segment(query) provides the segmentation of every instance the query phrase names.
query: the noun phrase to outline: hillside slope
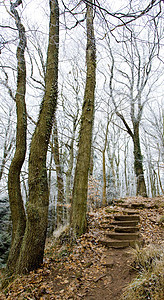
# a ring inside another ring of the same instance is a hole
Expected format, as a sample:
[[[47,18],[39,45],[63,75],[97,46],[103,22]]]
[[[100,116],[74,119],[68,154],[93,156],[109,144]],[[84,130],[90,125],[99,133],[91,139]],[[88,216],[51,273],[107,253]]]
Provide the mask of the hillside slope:
[[[134,279],[137,274],[137,270],[133,267],[133,252],[130,247],[122,249],[107,248],[99,242],[103,234],[103,227],[112,223],[115,215],[119,214],[124,214],[126,210],[131,210],[135,209],[140,215],[140,223],[139,227],[140,237],[143,242],[145,247],[151,244],[155,247],[164,244],[164,229],[163,225],[164,207],[164,197],[157,197],[153,199],[147,199],[140,197],[134,197],[117,200],[114,205],[99,209],[88,214],[88,231],[74,245],[70,245],[66,230],[57,241],[54,237],[48,239],[45,252],[44,263],[42,267],[26,276],[18,277],[8,288],[0,293],[0,299],[64,299],[62,300],[71,299],[101,300],[110,299],[119,300],[123,293],[125,287]]]

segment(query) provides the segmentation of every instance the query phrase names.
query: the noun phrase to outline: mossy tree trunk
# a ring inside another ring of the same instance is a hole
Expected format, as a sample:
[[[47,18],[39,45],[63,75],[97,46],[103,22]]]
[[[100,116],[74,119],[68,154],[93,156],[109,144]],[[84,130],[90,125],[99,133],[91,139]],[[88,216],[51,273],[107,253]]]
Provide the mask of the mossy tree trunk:
[[[46,162],[47,151],[53,122],[54,115],[57,103],[58,85],[58,59],[59,37],[59,9],[57,0],[50,0],[50,14],[49,37],[46,71],[45,88],[45,92],[40,111],[38,120],[35,131],[32,138],[29,160],[29,200],[27,204],[27,221],[25,233],[16,270],[17,274],[26,273],[39,267],[43,260],[48,218],[48,213],[49,197],[47,177]]]
[[[58,193],[57,200],[57,228],[61,225],[62,225],[64,221],[63,218],[64,209],[63,211],[65,195],[64,194],[64,185],[62,171],[60,160],[59,149],[58,134],[57,123],[56,114],[54,117],[54,122],[53,139],[53,143],[51,149],[52,147],[53,155],[54,159],[56,168],[57,182]]]
[[[26,42],[25,29],[21,22],[19,15],[16,9],[20,4],[20,1],[15,1],[15,3],[11,3],[11,12],[15,19],[16,26],[18,30],[19,34],[19,42],[16,55],[17,57],[17,88],[15,97],[17,118],[16,141],[16,148],[14,156],[10,166],[8,178],[8,189],[10,206],[12,223],[12,241],[7,264],[7,273],[12,274],[15,270],[16,263],[19,256],[21,244],[25,229],[26,221],[25,212],[21,192],[20,177],[21,169],[25,159],[26,149],[26,131],[27,127],[26,106],[25,102],[26,84],[26,70],[25,57],[24,55],[26,46]]]
[[[87,36],[86,59],[87,69],[85,90],[83,106],[82,110],[81,123],[79,142],[79,146],[76,166],[75,173],[73,191],[72,201],[71,222],[71,227],[72,233],[75,238],[85,232],[87,224],[86,218],[87,206],[88,175],[90,166],[91,149],[92,137],[92,132],[94,113],[94,94],[95,90],[96,74],[96,52],[94,32],[93,23],[93,5],[91,0],[87,7]]]
[[[145,197],[147,197],[146,186],[144,176],[143,163],[143,159],[141,151],[140,143],[139,126],[139,122],[134,122],[133,120],[133,128],[134,132],[133,135],[134,153],[134,167],[135,173],[137,180],[137,189],[136,194]]]

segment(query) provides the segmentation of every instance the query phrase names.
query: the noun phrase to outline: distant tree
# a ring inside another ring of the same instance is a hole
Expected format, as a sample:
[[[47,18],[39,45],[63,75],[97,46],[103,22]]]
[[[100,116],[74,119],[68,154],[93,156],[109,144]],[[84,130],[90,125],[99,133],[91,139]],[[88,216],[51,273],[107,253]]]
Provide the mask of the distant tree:
[[[137,42],[137,40],[134,33],[129,42],[125,42],[123,45],[123,52],[119,55],[126,65],[128,67],[123,69],[116,66],[114,56],[110,50],[112,61],[112,65],[110,70],[111,74],[110,86],[111,96],[115,109],[117,115],[122,121],[128,134],[131,136],[133,142],[134,148],[134,168],[137,181],[137,195],[147,196],[146,187],[144,176],[143,163],[143,159],[141,151],[140,138],[140,125],[143,113],[143,110],[149,98],[152,88],[153,84],[149,85],[149,79],[151,75],[153,60],[155,56],[156,51],[155,34],[154,37],[154,41],[148,47],[148,57],[144,56],[144,51],[146,50],[141,49]],[[117,71],[120,77],[114,79],[117,84],[122,86],[122,90],[118,90],[119,98],[119,104],[117,104],[114,95],[113,85],[114,67]],[[126,117],[122,107],[122,103],[125,97],[129,100],[130,111],[126,112]],[[130,118],[131,122],[127,116],[127,114]]]
[[[148,185],[150,184],[149,191],[150,189],[150,195],[155,196],[160,193],[164,193],[163,169],[164,157],[164,112],[162,103],[158,100],[151,103],[148,103],[147,107],[147,111],[145,112],[144,119],[145,119],[144,130],[143,143],[146,154],[147,174],[148,180],[147,178]]]
[[[13,150],[13,147],[15,143],[15,139],[13,135],[11,138],[10,134],[11,128],[11,117],[12,111],[13,110],[9,109],[9,117],[7,122],[7,126],[6,127],[4,123],[3,125],[3,129],[2,129],[4,132],[4,137],[3,150],[3,154],[1,159],[0,168],[0,182],[3,177],[3,174],[5,171],[6,166],[7,162],[9,159]]]
[[[64,161],[65,169],[65,191],[66,195],[67,217],[67,221],[70,222],[70,205],[72,194],[73,172],[74,164],[75,160],[74,159],[76,155],[76,146],[78,139],[78,135],[77,130],[80,122],[81,104],[81,89],[80,80],[81,82],[80,72],[78,64],[75,59],[74,64],[71,64],[71,70],[68,75],[63,81],[61,95],[61,105],[63,112],[64,116],[63,118],[66,123],[66,134],[67,138],[64,144],[66,150],[64,150],[66,154]],[[70,96],[68,96],[68,90],[71,91]]]
[[[0,199],[0,267],[4,266],[7,260],[9,249],[11,241],[11,226],[10,213],[9,202],[8,198],[4,197]]]

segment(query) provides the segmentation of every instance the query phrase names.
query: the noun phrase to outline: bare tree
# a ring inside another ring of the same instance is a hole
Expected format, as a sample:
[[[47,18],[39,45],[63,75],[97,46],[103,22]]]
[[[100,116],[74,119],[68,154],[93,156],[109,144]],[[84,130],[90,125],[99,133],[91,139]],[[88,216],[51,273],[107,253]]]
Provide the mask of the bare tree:
[[[110,95],[112,99],[115,109],[117,115],[122,121],[128,133],[131,137],[133,141],[134,149],[134,167],[137,180],[137,195],[147,196],[145,180],[144,181],[143,160],[141,151],[140,140],[140,135],[139,130],[144,107],[148,100],[153,85],[149,86],[148,83],[151,73],[153,60],[155,56],[156,46],[155,39],[153,44],[148,49],[148,54],[147,58],[141,56],[141,48],[139,48],[136,37],[132,35],[131,41],[124,43],[123,50],[123,54],[119,54],[123,62],[124,61],[127,66],[127,72],[124,66],[124,70],[119,68],[115,65],[115,61],[110,47],[110,50],[112,61],[110,87]],[[118,91],[119,99],[122,99],[118,105],[116,102],[113,95],[113,84],[114,68],[116,68],[121,79],[115,79],[115,83],[122,86],[122,92]],[[121,103],[125,97],[129,99],[130,107],[130,112],[128,112],[132,125],[132,129],[128,119],[120,108],[122,105]]]
[[[159,99],[156,103],[156,101],[153,101],[152,105],[151,103],[147,105],[147,110],[144,117],[145,121],[144,128],[144,133],[143,144],[145,148],[146,154],[146,161],[148,168],[147,167],[148,179],[147,181],[149,185],[150,183],[150,193],[152,196],[156,196],[156,194],[159,194],[164,192],[163,185],[164,184],[162,175],[163,173],[163,165],[164,159],[163,161],[164,149],[164,116],[162,103],[160,103]]]
[[[3,154],[0,167],[0,181],[1,181],[3,174],[5,170],[6,164],[11,155],[12,151],[13,151],[13,147],[15,143],[15,139],[14,137],[10,137],[11,118],[11,114],[12,112],[10,108],[9,110],[9,117],[7,122],[7,126],[6,127],[4,123],[4,139],[3,150]]]

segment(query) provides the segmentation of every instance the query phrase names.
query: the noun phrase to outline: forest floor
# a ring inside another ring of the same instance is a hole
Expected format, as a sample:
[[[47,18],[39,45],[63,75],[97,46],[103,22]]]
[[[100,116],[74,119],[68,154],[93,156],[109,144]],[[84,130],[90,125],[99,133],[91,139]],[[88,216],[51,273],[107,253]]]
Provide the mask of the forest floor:
[[[137,274],[137,270],[132,267],[133,255],[133,251],[131,248],[119,249],[107,248],[99,243],[99,239],[102,234],[102,230],[100,226],[108,217],[109,223],[113,220],[114,214],[122,213],[124,208],[119,203],[131,205],[131,203],[144,203],[143,207],[138,208],[141,220],[140,225],[140,234],[145,245],[153,244],[154,245],[164,244],[164,228],[161,222],[161,216],[164,216],[164,197],[160,196],[152,199],[148,198],[137,197],[122,199],[120,202],[116,201],[114,205],[99,209],[88,214],[88,231],[71,247],[64,233],[57,241],[53,236],[47,240],[43,265],[37,270],[29,273],[29,275],[17,277],[8,287],[0,293],[0,299],[41,299],[78,300],[82,299],[91,300],[119,300],[125,288]]]

